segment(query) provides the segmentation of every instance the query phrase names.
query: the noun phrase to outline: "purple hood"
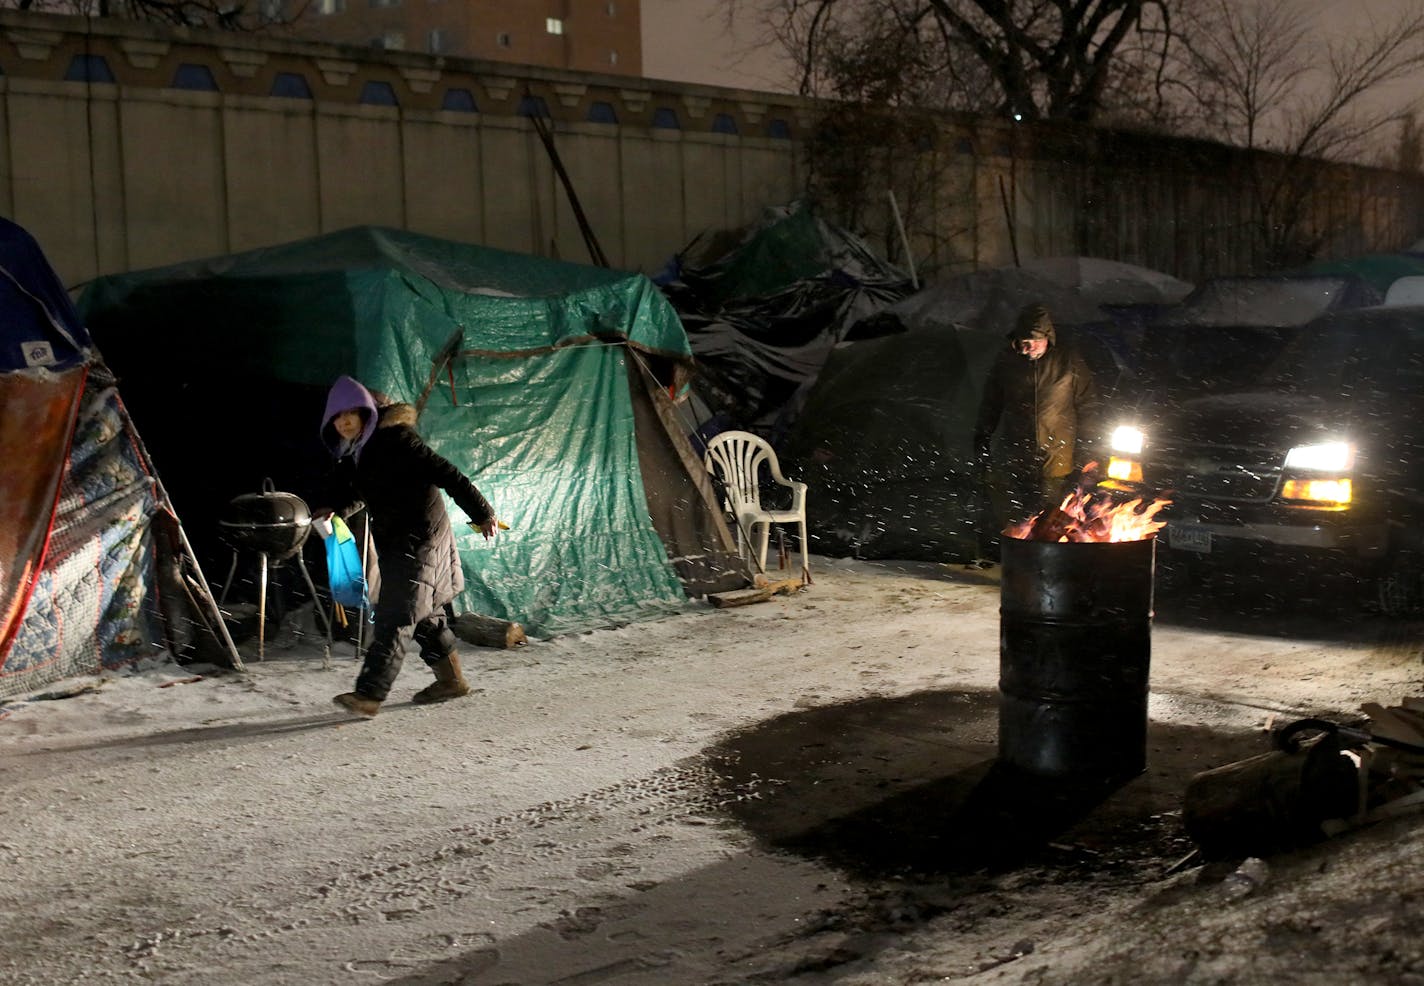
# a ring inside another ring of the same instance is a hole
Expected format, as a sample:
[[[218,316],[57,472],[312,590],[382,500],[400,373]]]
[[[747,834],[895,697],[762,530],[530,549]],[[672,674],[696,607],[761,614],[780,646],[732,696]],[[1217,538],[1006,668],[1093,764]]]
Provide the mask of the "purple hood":
[[[334,383],[328,395],[321,431],[323,443],[335,454],[340,454],[341,440],[332,423],[334,418],[342,411],[354,409],[364,411],[365,425],[354,444],[357,454],[377,428],[378,410],[376,400],[367,388],[350,376],[341,376]]]

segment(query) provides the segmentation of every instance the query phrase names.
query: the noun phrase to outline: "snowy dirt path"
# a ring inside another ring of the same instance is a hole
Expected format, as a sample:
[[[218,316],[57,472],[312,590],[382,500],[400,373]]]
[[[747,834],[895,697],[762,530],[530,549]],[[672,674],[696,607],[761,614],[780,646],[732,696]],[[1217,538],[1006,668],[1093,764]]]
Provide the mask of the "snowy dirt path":
[[[996,574],[943,566],[815,559],[816,584],[797,596],[723,612],[700,606],[663,621],[532,644],[517,651],[465,651],[477,695],[431,708],[408,704],[427,674],[413,657],[377,719],[357,722],[328,710],[355,673],[347,650],[324,672],[317,647],[275,645],[249,675],[191,677],[175,665],[148,669],[67,701],[21,704],[0,726],[0,941],[0,982],[327,983],[656,983],[877,981],[1010,976],[1054,941],[1072,942],[1086,915],[1127,907],[1165,878],[1159,855],[1181,847],[1168,832],[1181,769],[1251,737],[1270,716],[1352,712],[1362,700],[1390,703],[1420,687],[1417,628],[1360,620],[1263,635],[1182,621],[1158,623],[1153,634],[1153,754],[1178,770],[1147,775],[1133,796],[1156,804],[1152,819],[1127,819],[1132,865],[1086,866],[1094,836],[1074,837],[1056,860],[1002,873],[902,874],[848,866],[831,851],[800,852],[781,836],[835,832],[827,826],[993,757],[992,697],[999,669]]]

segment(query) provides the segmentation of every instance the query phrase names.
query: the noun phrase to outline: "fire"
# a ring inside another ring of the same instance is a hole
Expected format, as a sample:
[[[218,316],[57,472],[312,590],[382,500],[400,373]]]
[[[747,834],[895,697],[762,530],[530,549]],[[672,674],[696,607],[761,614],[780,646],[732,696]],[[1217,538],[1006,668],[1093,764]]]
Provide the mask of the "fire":
[[[1068,542],[1117,542],[1143,540],[1165,527],[1166,521],[1156,519],[1156,515],[1172,501],[1158,498],[1146,504],[1141,497],[1117,504],[1109,495],[1078,488],[1067,494],[1058,506],[1044,511],[1024,521],[1009,526],[1003,533],[1007,536],[1028,540]]]

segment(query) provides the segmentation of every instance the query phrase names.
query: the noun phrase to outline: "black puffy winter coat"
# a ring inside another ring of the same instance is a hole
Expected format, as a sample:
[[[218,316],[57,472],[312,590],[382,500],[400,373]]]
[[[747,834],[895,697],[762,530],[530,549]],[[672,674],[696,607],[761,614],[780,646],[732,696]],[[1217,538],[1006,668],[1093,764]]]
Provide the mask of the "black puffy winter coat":
[[[378,424],[357,455],[339,460],[338,511],[347,516],[365,505],[380,565],[381,585],[377,611],[400,610],[412,624],[452,600],[464,587],[463,574],[449,518],[439,491],[444,489],[474,523],[479,524],[494,518],[494,511],[484,496],[454,465],[428,447],[415,430],[416,410],[410,404],[398,403],[379,408]]]

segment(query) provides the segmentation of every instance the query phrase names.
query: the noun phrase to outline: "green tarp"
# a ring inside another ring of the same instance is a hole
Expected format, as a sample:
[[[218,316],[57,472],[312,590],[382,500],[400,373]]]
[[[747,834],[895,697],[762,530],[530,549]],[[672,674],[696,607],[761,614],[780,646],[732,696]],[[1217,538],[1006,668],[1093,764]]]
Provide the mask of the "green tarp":
[[[343,372],[397,399],[424,404],[418,428],[431,445],[473,478],[511,528],[489,543],[469,532],[459,538],[469,588],[456,608],[519,621],[537,637],[638,620],[682,606],[686,597],[665,545],[649,518],[634,427],[633,350],[661,369],[665,385],[692,360],[679,318],[651,282],[640,275],[551,261],[385,229],[364,227],[230,257],[99,279],[84,294],[80,307],[104,351],[145,384],[144,411],[156,421],[155,457],[176,460],[198,452],[208,464],[188,492],[213,504],[254,489],[257,475],[273,475],[278,488],[317,496],[313,473],[324,455],[316,441],[322,393]],[[294,430],[304,444],[285,474],[278,444]],[[168,480],[181,504],[176,474]]]

